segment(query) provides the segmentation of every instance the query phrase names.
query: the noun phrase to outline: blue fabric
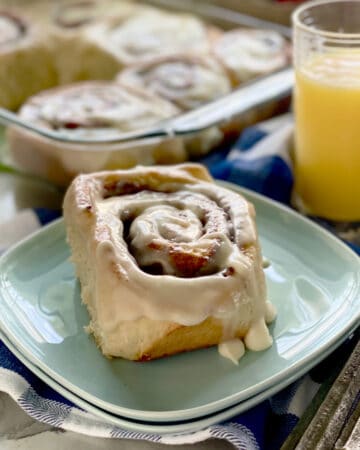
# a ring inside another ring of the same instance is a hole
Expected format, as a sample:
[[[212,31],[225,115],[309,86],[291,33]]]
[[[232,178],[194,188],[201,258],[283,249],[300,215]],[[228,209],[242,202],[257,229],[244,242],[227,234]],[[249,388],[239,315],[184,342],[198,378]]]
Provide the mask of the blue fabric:
[[[291,170],[285,162],[278,156],[267,156],[253,161],[244,161],[240,160],[230,161],[226,160],[209,167],[210,172],[214,178],[228,181],[261,193],[266,193],[267,196],[275,200],[285,203],[290,203],[290,195],[293,183],[293,178]],[[281,184],[277,183],[280,178]]]
[[[266,401],[225,423],[210,427],[208,437],[216,437],[226,439],[237,448],[273,450],[279,449],[299,419],[294,400],[306,381],[316,393],[316,388],[331,374],[337,363],[349,353],[358,335],[350,339],[334,354],[329,357],[306,376],[291,385],[272,398]],[[201,159],[215,178],[230,181],[251,189],[289,205],[293,181],[291,163],[280,139],[271,151],[264,145],[264,153],[258,146],[271,137],[266,127],[259,126],[246,129],[239,140],[230,151],[225,149]],[[35,410],[34,417],[39,417],[37,411],[40,399],[41,407],[47,409],[47,400],[55,401],[58,408],[64,406],[61,421],[55,423],[66,428],[66,420],[69,420],[69,407],[73,407],[72,403],[65,399],[48,387],[27,369],[22,364],[0,340],[0,366],[21,375],[29,385],[20,403],[30,415]],[[130,437],[168,443],[159,436],[139,434],[132,436],[115,427],[109,433],[109,437]],[[60,216],[61,212],[36,208],[35,212],[41,224],[45,224]],[[353,249],[359,252],[359,248],[353,245]]]
[[[45,225],[58,218],[62,215],[60,210],[55,210],[43,208],[35,208],[34,211],[36,214],[41,225]]]
[[[263,139],[267,138],[271,147],[271,133],[261,129],[261,125],[247,128],[243,132],[241,136],[230,151],[227,149],[204,157],[201,161],[208,169],[213,177],[217,179],[231,182],[252,190],[285,204],[290,206],[291,195],[294,179],[291,164],[289,164],[289,158],[284,158],[283,152],[279,151],[279,146],[275,144],[271,152],[257,153],[256,158],[248,158],[249,155]],[[324,221],[314,217],[315,221],[329,230],[329,232],[334,230]],[[346,242],[354,251],[360,254],[360,246],[350,242]],[[287,157],[291,149],[287,148]]]

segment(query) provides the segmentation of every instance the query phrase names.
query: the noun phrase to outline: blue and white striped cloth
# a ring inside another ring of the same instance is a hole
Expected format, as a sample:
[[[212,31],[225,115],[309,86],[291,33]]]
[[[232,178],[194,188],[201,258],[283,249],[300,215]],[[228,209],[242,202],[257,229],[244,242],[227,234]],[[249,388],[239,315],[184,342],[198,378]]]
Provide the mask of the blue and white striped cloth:
[[[319,367],[276,395],[244,413],[228,421],[188,435],[164,436],[129,432],[103,422],[91,414],[81,410],[49,387],[24,366],[7,348],[0,340],[0,390],[6,392],[32,417],[51,425],[90,436],[147,440],[167,444],[189,444],[212,438],[226,439],[239,449],[263,449],[270,450],[279,448],[296,424],[316,393],[323,380],[322,376],[329,374],[331,366],[326,361]],[[284,203],[289,203],[293,179],[289,151],[292,135],[292,120],[290,114],[245,130],[237,144],[228,152],[219,152],[206,157],[203,162],[208,166],[214,177],[230,181],[254,190]],[[16,217],[16,221],[0,224],[0,250],[13,243],[21,237],[58,216],[58,211],[40,210],[26,210]]]

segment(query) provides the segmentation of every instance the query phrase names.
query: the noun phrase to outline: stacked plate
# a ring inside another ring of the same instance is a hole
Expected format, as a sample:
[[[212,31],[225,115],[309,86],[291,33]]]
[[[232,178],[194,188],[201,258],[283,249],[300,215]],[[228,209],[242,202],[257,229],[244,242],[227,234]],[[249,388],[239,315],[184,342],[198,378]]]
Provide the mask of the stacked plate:
[[[264,255],[272,262],[266,270],[269,298],[278,308],[278,316],[271,329],[275,341],[271,348],[263,352],[247,352],[237,366],[220,356],[215,348],[191,352],[155,361],[141,363],[103,357],[91,337],[83,331],[89,320],[85,307],[81,304],[79,286],[71,263],[62,220],[57,221],[21,243],[3,256],[0,262],[0,325],[3,340],[22,362],[45,382],[73,403],[107,421],[129,430],[164,434],[191,432],[225,420],[261,402],[298,378],[331,352],[356,328],[360,319],[360,258],[336,238],[318,226],[287,208],[256,194],[227,184],[247,197],[256,206],[258,227]]]

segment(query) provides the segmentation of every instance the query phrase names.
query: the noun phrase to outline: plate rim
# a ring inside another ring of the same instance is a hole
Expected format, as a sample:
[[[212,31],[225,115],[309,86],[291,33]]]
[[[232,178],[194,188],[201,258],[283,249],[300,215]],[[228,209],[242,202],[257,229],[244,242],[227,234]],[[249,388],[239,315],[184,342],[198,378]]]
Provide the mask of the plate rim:
[[[360,319],[360,310],[352,319],[347,321],[346,326],[332,336],[314,352],[295,362],[282,371],[282,375],[278,373],[271,377],[272,382],[268,379],[262,381],[241,391],[213,401],[189,408],[172,410],[143,410],[119,406],[102,400],[75,385],[50,368],[41,360],[29,352],[20,339],[15,338],[0,316],[0,325],[4,330],[9,339],[22,349],[22,353],[28,355],[32,363],[42,370],[51,373],[52,378],[75,394],[105,410],[131,419],[157,422],[161,421],[168,422],[190,419],[207,415],[246,400],[263,391],[271,385],[277,384],[283,379],[294,373],[298,373],[302,366],[309,364],[315,360],[320,361],[325,349],[334,344],[341,336],[353,332]],[[303,216],[289,207],[274,200],[252,191],[222,180],[219,184],[224,186],[247,197],[250,202],[252,197],[259,201],[272,206],[294,216],[298,220],[303,221],[329,239],[351,256],[359,267],[359,271],[356,275],[356,285],[354,289],[360,293],[360,259],[356,252],[330,232],[308,218]],[[64,218],[59,218],[28,236],[6,251],[0,258],[0,270],[9,257],[20,248],[43,233],[48,232],[53,228],[63,226]],[[3,271],[0,271],[0,297],[4,288],[3,281]]]
[[[97,418],[104,420],[106,424],[122,427],[126,431],[158,434],[161,435],[186,434],[200,431],[224,421],[230,420],[237,415],[243,413],[276,394],[290,385],[303,376],[319,362],[315,360],[314,364],[304,365],[299,376],[295,374],[291,377],[284,379],[281,383],[271,386],[267,389],[243,401],[205,417],[193,418],[196,420],[188,420],[184,423],[180,421],[174,424],[149,422],[140,422],[116,415],[101,409],[90,402],[80,397],[75,393],[63,386],[30,361],[18,350],[0,329],[0,338],[14,355],[33,373],[45,383],[65,398],[71,401],[77,407],[92,414]],[[324,359],[328,356],[350,337],[351,333],[347,333],[338,343],[329,347],[324,354]]]

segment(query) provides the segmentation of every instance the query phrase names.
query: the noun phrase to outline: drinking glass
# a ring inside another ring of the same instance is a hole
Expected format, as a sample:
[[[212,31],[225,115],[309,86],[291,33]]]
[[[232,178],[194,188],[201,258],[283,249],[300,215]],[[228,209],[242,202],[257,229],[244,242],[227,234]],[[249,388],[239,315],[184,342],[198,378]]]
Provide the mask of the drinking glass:
[[[293,12],[295,84],[294,95],[295,129],[294,168],[295,177],[294,204],[308,214],[326,219],[334,223],[348,223],[358,227],[360,219],[360,0],[322,0],[307,2]]]

